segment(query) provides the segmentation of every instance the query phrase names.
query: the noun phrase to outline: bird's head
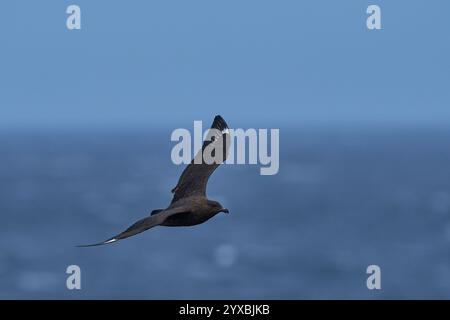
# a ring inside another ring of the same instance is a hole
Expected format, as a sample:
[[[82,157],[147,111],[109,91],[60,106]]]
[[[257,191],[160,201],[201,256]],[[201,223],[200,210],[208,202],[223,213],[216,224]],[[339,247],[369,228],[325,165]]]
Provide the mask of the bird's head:
[[[216,214],[222,212],[229,214],[229,210],[223,207],[219,202],[215,201],[208,200],[208,203],[211,209],[211,211],[215,212]]]

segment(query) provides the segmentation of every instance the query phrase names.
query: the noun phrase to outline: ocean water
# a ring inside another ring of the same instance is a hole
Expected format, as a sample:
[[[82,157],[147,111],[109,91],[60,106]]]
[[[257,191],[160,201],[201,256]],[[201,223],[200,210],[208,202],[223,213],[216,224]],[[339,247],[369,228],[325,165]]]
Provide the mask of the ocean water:
[[[300,130],[289,129],[280,131],[280,172],[273,176],[261,176],[257,165],[222,165],[209,180],[208,195],[230,209],[230,215],[222,214],[202,225],[185,228],[158,227],[110,246],[78,249],[75,245],[101,241],[116,234],[154,209],[165,207],[171,200],[170,189],[175,185],[183,167],[172,165],[170,158],[170,132],[162,130],[46,131],[36,132],[4,131],[0,133],[0,299],[54,298],[195,299],[348,299],[450,298],[450,129],[322,129]],[[366,267],[375,264],[381,267],[381,290],[368,290]],[[70,264],[81,267],[81,290],[68,290],[66,269]]]

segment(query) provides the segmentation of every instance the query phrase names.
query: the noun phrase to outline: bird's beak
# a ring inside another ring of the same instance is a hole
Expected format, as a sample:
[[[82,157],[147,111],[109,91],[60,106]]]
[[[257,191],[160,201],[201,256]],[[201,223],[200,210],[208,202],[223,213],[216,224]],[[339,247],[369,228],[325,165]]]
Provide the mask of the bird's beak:
[[[229,210],[225,208],[221,210],[223,212],[228,214],[229,212]]]

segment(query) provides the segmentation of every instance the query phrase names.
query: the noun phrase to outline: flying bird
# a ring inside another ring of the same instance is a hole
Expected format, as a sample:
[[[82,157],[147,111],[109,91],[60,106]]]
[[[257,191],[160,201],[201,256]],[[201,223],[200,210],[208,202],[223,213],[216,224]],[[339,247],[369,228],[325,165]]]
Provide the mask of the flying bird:
[[[206,190],[208,179],[218,166],[225,161],[228,155],[230,143],[230,137],[228,125],[220,115],[217,115],[214,120],[201,148],[188,166],[183,171],[175,188],[172,188],[173,198],[169,206],[165,209],[157,209],[152,211],[150,215],[136,222],[123,232],[109,239],[102,242],[88,245],[82,245],[78,247],[88,247],[109,244],[133,236],[156,226],[166,226],[170,227],[191,226],[205,222],[220,212],[229,213],[228,209],[224,208],[219,202],[207,199]]]

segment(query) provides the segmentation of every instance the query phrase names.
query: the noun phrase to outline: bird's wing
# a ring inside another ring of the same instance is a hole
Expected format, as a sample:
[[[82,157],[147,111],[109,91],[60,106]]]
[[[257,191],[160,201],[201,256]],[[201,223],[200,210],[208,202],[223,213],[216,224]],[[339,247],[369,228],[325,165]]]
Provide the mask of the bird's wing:
[[[188,166],[184,170],[176,186],[172,191],[174,194],[172,201],[173,203],[180,199],[194,195],[206,195],[206,185],[210,176],[218,166],[226,160],[230,145],[230,137],[228,125],[220,115],[217,115],[214,119],[210,130],[203,144],[202,148]],[[208,155],[212,155],[215,161],[211,162],[212,158]],[[216,157],[215,151],[219,151]]]
[[[189,208],[181,206],[181,207],[172,208],[159,212],[148,217],[142,219],[138,221],[132,225],[127,229],[121,233],[105,241],[98,243],[87,245],[81,245],[78,247],[87,247],[96,246],[113,243],[113,242],[130,237],[147,230],[153,227],[161,224],[169,217],[176,214],[189,213]]]

